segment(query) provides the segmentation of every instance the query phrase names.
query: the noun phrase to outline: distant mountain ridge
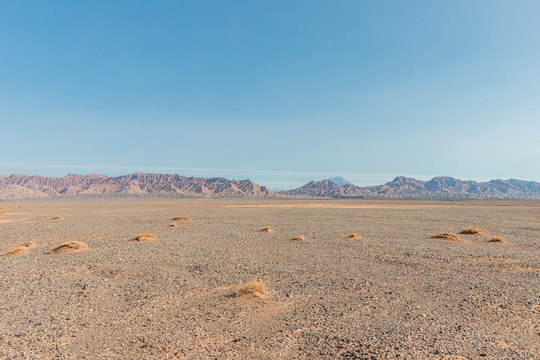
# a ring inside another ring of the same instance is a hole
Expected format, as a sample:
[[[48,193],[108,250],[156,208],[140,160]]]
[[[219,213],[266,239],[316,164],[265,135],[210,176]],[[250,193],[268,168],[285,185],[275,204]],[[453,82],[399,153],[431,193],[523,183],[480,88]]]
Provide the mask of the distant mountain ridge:
[[[345,179],[344,178],[340,176],[336,176],[328,179],[336,184],[341,186],[342,185],[346,185],[351,183]]]
[[[223,178],[209,178],[187,177],[176,174],[162,174],[134,173],[134,174],[112,177],[94,174],[83,175],[71,174],[61,178],[14,174],[9,176],[0,174],[0,200],[7,200],[70,196],[111,196],[115,197],[144,196],[200,198],[222,198],[227,197],[242,198],[377,198],[442,199],[497,199],[540,200],[540,183],[515,179],[480,182],[456,179],[451,177],[436,177],[428,181],[424,181],[400,176],[389,182],[378,186],[361,187],[348,183],[340,185],[329,179],[311,182],[299,188],[275,193],[268,188],[257,184],[249,180],[231,180]]]
[[[145,195],[163,195],[177,197],[250,197],[257,198],[274,196],[273,192],[265,186],[260,186],[249,180],[230,180],[223,178],[209,178],[187,177],[175,174],[160,174],[134,173],[134,174],[115,177],[94,174],[84,175],[70,174],[61,178],[53,177],[31,176],[16,174],[10,176],[0,175],[0,199],[14,199],[86,195],[115,195],[122,196]]]
[[[329,179],[320,181],[313,181],[299,188],[280,192],[279,194],[290,196],[311,197],[346,198],[356,197],[365,198],[401,198],[424,199],[505,199],[528,200],[540,200],[540,182],[511,179],[507,180],[493,180],[486,182],[480,182],[456,179],[451,177],[436,177],[428,181],[424,181],[401,176],[386,184],[367,187],[359,187],[353,184],[339,185]]]

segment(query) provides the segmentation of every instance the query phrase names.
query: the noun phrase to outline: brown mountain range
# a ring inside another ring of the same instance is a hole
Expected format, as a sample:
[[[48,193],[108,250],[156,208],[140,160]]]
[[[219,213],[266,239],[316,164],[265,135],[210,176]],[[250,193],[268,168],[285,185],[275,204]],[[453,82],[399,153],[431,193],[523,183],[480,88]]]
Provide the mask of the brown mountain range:
[[[531,200],[540,200],[540,183],[532,181],[526,181],[513,179],[505,180],[493,180],[486,182],[466,181],[448,177],[436,177],[428,181],[424,181],[400,176],[385,184],[367,187],[360,187],[350,184],[338,185],[330,180],[313,181],[297,189],[278,192],[279,194],[291,196],[312,197],[346,198],[350,197],[369,198],[406,198],[429,199],[508,199]]]
[[[207,178],[189,177],[173,174],[158,174],[136,173],[129,175],[114,177],[94,174],[84,175],[70,174],[62,178],[37,176],[31,176],[15,174],[10,176],[0,175],[0,199],[13,199],[85,195],[113,195],[122,196],[145,195],[159,195],[179,197],[269,197],[274,196],[273,192],[264,186],[260,186],[249,180],[230,180],[223,178]]]
[[[503,199],[540,200],[540,183],[536,182],[511,179],[507,180],[494,180],[487,182],[466,181],[448,177],[436,177],[428,181],[423,181],[412,178],[398,177],[386,184],[361,188],[348,182],[340,186],[331,180],[313,181],[299,188],[275,193],[266,187],[258,185],[250,180],[231,180],[223,178],[210,178],[188,177],[175,174],[159,174],[135,173],[135,174],[113,177],[94,174],[84,175],[70,174],[62,178],[24,175],[15,174],[8,176],[0,174],[0,200],[70,196],[113,196],[117,197],[140,196],[213,198],[226,197],[261,198],[288,197],[315,198],[405,198],[428,199]]]

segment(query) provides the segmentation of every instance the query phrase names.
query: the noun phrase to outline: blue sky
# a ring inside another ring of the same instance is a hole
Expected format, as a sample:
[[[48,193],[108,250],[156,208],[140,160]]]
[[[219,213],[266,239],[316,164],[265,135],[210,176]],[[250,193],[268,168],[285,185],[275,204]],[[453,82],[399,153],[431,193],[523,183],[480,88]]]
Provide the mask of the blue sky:
[[[222,176],[230,178],[248,178],[275,188],[289,188],[311,180],[340,175],[359,185],[383,183],[400,174],[425,179],[440,175],[479,180],[514,178],[540,181],[540,2],[535,0],[401,1],[204,1],[0,1],[0,172],[63,176],[70,172],[118,175],[139,171],[177,173],[193,176]]]

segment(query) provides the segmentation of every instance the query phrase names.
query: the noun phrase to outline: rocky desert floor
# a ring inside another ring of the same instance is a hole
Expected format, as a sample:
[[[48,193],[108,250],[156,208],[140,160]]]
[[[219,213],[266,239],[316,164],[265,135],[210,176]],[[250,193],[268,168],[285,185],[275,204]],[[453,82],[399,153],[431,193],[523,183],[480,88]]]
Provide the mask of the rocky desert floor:
[[[0,257],[0,359],[540,359],[540,202],[480,201],[301,200],[127,200],[95,201],[0,202],[0,254],[32,241],[37,243],[21,256]],[[487,234],[503,236],[505,243],[488,243],[489,236],[461,235],[462,242],[433,239],[429,236],[442,231],[455,233],[468,226],[483,228]],[[253,279],[265,282],[271,296],[235,296],[239,287]],[[53,246],[72,240],[87,243],[87,250],[57,254],[48,253]],[[158,241],[138,242],[129,240],[141,233],[154,233]],[[193,222],[177,221],[178,227],[168,227],[175,216],[188,216]],[[272,226],[274,233],[258,232],[264,226]],[[304,235],[309,241],[291,241],[296,235]],[[353,232],[361,234],[363,239],[345,238]],[[64,220],[50,220],[59,215]]]

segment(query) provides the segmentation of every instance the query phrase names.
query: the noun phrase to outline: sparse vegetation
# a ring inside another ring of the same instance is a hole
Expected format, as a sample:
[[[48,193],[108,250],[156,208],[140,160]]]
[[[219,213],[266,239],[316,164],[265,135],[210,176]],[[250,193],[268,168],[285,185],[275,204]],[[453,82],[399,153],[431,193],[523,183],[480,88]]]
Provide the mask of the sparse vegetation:
[[[482,229],[474,227],[465,227],[460,233],[460,234],[477,235],[486,235],[484,231]]]
[[[175,217],[170,220],[175,221],[183,221],[189,222],[193,221],[189,218],[185,216],[177,216]]]
[[[236,293],[236,297],[239,297],[246,296],[250,295],[258,297],[264,297],[270,294],[264,282],[255,280],[253,280],[238,289]]]
[[[7,257],[11,257],[20,256],[26,254],[28,251],[28,247],[24,246],[20,246],[11,249],[4,255]]]
[[[435,239],[439,239],[453,241],[463,241],[459,236],[458,234],[452,233],[451,233],[440,232],[431,236],[430,237],[430,238]]]
[[[150,233],[143,233],[136,236],[132,239],[130,240],[135,241],[145,242],[148,241],[156,241],[158,240],[156,236],[154,234]]]
[[[355,233],[351,233],[351,234],[347,236],[347,238],[352,239],[361,239],[363,238],[361,234]]]
[[[274,230],[270,227],[272,226],[266,226],[262,227],[259,231],[260,232],[268,232],[266,233],[274,232]]]
[[[37,247],[37,243],[33,241],[30,241],[20,246],[10,249],[5,255],[6,257],[10,257],[23,255],[27,253],[29,249],[33,249],[33,248]]]
[[[56,216],[52,218],[53,221],[57,221],[64,220],[64,217],[62,216]]]
[[[296,241],[300,241],[305,242],[309,240],[304,236],[302,235],[297,235],[299,236],[295,236],[290,240]]]
[[[503,237],[499,236],[491,236],[491,238],[487,241],[489,242],[500,243],[504,243],[505,241]]]
[[[59,254],[71,252],[76,252],[88,249],[88,245],[86,243],[78,241],[68,241],[53,247],[49,252],[53,254]]]

